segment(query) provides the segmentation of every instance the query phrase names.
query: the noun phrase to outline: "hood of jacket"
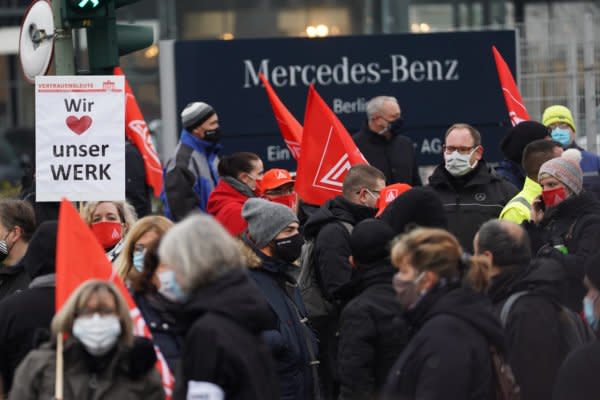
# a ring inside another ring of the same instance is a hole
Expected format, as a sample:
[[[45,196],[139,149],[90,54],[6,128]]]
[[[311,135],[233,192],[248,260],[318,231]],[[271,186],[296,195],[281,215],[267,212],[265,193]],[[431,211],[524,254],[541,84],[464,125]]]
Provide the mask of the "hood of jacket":
[[[213,282],[204,287],[197,289],[191,293],[189,299],[182,305],[178,306],[184,331],[197,319],[207,313],[214,313],[226,316],[246,327],[254,333],[275,328],[276,322],[264,297],[257,287],[250,280],[245,270],[236,270],[225,274]]]
[[[354,272],[351,281],[340,290],[340,297],[343,298],[350,299],[354,298],[370,287],[382,284],[392,287],[393,276],[397,271],[392,265],[389,258],[387,258],[373,263],[367,266],[359,266]]]
[[[487,293],[493,304],[497,304],[507,299],[511,294],[523,291],[527,291],[547,297],[554,300],[559,301],[560,297],[561,287],[567,277],[563,267],[557,261],[547,258],[537,258],[528,265],[524,265],[507,267],[499,274],[493,277]]]
[[[30,240],[27,250],[23,259],[24,269],[32,280],[36,277],[55,273],[56,246],[57,240],[57,233],[58,225],[57,221],[46,221],[39,226]]]
[[[349,201],[342,196],[338,196],[328,201],[310,216],[304,227],[304,235],[306,239],[316,237],[321,228],[328,223],[337,221],[344,222],[354,225],[365,219],[374,217],[378,209],[356,204]]]
[[[242,206],[248,198],[248,197],[237,190],[224,180],[221,178],[210,196],[207,203],[207,212],[212,215],[216,215],[223,209],[229,207],[232,203],[236,203]]]
[[[411,315],[411,319],[421,326],[428,320],[439,315],[451,315],[460,319],[472,326],[483,335],[487,338],[488,342],[496,347],[501,351],[505,351],[505,345],[503,328],[494,313],[492,304],[488,298],[482,294],[475,292],[472,288],[460,286],[456,284],[449,284],[444,287],[439,287],[428,293],[414,309],[409,311]],[[417,314],[418,319],[414,320]]]
[[[417,187],[409,190],[399,196],[390,204],[386,208],[379,218],[388,223],[397,234],[404,233],[408,227],[412,224],[425,227],[437,227],[446,229],[448,225],[446,213],[442,202],[436,192],[428,187]]]

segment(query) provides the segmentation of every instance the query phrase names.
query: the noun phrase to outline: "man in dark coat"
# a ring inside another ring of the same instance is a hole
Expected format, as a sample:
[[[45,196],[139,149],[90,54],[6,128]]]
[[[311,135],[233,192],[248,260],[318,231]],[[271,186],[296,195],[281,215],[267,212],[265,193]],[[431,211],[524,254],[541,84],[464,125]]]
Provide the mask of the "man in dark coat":
[[[542,400],[551,399],[553,385],[559,368],[570,350],[561,334],[560,289],[566,275],[560,265],[555,261],[548,259],[538,259],[531,265],[531,250],[527,234],[522,227],[509,221],[493,220],[484,224],[478,232],[474,241],[475,254],[489,257],[492,267],[492,280],[487,292],[504,327],[506,339],[508,359],[521,390],[522,399]],[[510,305],[505,305],[511,296],[524,291],[528,292]]]
[[[446,131],[444,149],[444,164],[437,166],[429,180],[430,185],[439,195],[446,210],[448,218],[448,228],[457,238],[464,249],[471,252],[474,235],[482,224],[490,219],[497,218],[506,203],[518,193],[518,188],[491,172],[483,159],[483,148],[481,144],[481,135],[475,128],[467,124],[455,124]]]
[[[405,136],[400,135],[403,121],[401,115],[401,110],[395,97],[379,96],[369,100],[366,108],[367,120],[361,129],[353,138],[358,148],[370,164],[384,173],[387,184],[400,183],[405,183],[418,187],[421,183],[413,144],[411,140]]]
[[[264,295],[272,311],[277,317],[277,328],[263,332],[263,337],[271,349],[274,358],[278,366],[281,399],[292,400],[317,399],[319,396],[317,346],[317,338],[308,323],[307,313],[295,280],[291,271],[298,268],[292,263],[300,257],[303,240],[298,230],[299,226],[298,218],[289,207],[262,199],[252,198],[244,204],[242,215],[248,222],[248,230],[244,240],[260,260],[259,265],[249,270],[249,275]]]
[[[377,211],[376,205],[379,193],[385,186],[385,177],[380,171],[370,165],[356,165],[349,170],[343,182],[343,194],[327,202],[310,216],[304,228],[304,235],[307,240],[314,240],[314,260],[318,286],[324,298],[339,306],[349,299],[343,297],[343,287],[351,281],[353,270],[348,260],[351,254],[350,243],[350,232],[355,225],[365,219],[374,217]],[[336,389],[335,381],[337,342],[336,335],[339,310],[335,309],[328,316],[311,320],[319,339],[319,352],[321,361],[320,378],[325,398],[334,397]]]
[[[385,383],[389,371],[408,341],[408,328],[402,316],[402,308],[396,297],[392,284],[393,275],[396,271],[389,258],[390,244],[395,235],[393,230],[384,222],[376,219],[368,219],[359,223],[353,231],[350,240],[352,252],[352,263],[357,270],[347,289],[353,298],[342,311],[340,319],[340,332],[338,352],[338,368],[341,387],[339,400],[365,400],[378,398],[379,393]]]
[[[24,258],[25,269],[31,280],[28,288],[20,292],[15,293],[0,302],[0,372],[3,382],[3,390],[8,393],[12,385],[13,376],[19,364],[30,350],[34,348],[40,335],[49,333],[50,324],[55,312],[55,269],[57,221],[46,221],[39,226],[32,238]]]
[[[0,201],[0,300],[15,292],[26,288],[29,283],[30,279],[24,268],[23,262],[23,258],[27,250],[28,244],[36,228],[34,211],[30,204],[26,201],[5,199]]]

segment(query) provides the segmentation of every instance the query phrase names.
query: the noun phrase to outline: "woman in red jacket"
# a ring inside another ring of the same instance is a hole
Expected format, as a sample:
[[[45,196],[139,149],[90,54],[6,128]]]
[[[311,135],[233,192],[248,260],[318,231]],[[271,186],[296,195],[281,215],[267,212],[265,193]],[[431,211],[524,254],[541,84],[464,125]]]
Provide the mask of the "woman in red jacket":
[[[233,236],[237,236],[246,230],[247,224],[241,213],[243,205],[248,198],[255,197],[258,195],[257,182],[262,179],[264,172],[263,162],[258,155],[248,152],[239,152],[222,158],[219,163],[218,168],[220,179],[216,187],[209,197],[207,207],[208,213],[214,216]]]

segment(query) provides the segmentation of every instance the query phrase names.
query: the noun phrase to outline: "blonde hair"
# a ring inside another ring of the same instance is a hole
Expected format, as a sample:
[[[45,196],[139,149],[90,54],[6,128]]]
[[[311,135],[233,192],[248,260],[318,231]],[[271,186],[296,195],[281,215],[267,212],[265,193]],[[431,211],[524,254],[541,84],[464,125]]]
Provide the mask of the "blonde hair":
[[[445,279],[456,279],[460,277],[462,272],[466,272],[465,280],[476,290],[483,291],[489,285],[489,272],[491,268],[490,262],[486,257],[478,256],[465,257],[462,249],[457,239],[450,233],[442,229],[430,228],[417,228],[402,236],[394,242],[391,252],[392,263],[397,267],[404,262],[407,262],[419,272],[430,271]],[[467,271],[461,271],[460,264],[464,264]]]
[[[131,228],[125,239],[123,249],[115,262],[115,266],[118,272],[119,276],[123,279],[127,278],[130,274],[138,273],[133,267],[132,262],[134,247],[137,241],[146,233],[152,231],[156,232],[160,238],[173,226],[173,222],[162,216],[146,216],[137,221]]]
[[[124,225],[123,232],[123,237],[128,233],[130,228],[135,224],[137,217],[134,207],[129,203],[125,201],[100,201],[98,202],[88,202],[84,203],[80,211],[80,215],[87,225],[91,225],[93,222],[93,214],[100,203],[112,203],[117,209],[121,221]]]
[[[71,334],[74,322],[78,315],[86,306],[91,296],[100,292],[105,291],[112,295],[115,301],[116,308],[115,312],[121,324],[121,332],[119,340],[122,344],[129,345],[133,344],[133,324],[130,315],[129,308],[125,300],[115,285],[107,281],[92,279],[94,280],[88,280],[81,284],[69,297],[58,313],[54,317],[51,324],[53,338],[63,332]]]

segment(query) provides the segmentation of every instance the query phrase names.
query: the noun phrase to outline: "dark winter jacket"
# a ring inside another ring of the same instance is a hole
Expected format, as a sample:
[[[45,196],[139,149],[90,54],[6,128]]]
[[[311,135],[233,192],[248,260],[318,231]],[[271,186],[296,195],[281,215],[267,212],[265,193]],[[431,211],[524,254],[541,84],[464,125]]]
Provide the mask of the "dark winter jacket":
[[[318,358],[317,338],[309,325],[307,316],[300,292],[294,279],[284,271],[291,269],[288,264],[267,256],[250,244],[261,261],[261,265],[249,270],[249,275],[257,285],[265,297],[277,319],[277,328],[263,332],[263,337],[270,348],[277,366],[279,377],[281,399],[292,400],[317,399],[319,391],[318,387],[317,364]]]
[[[421,186],[421,180],[418,169],[413,143],[409,138],[401,135],[394,136],[389,140],[383,136],[371,131],[366,123],[360,131],[352,137],[361,152],[370,164],[384,173],[387,184],[400,183],[406,183],[412,186]]]
[[[154,344],[158,346],[168,365],[173,374],[176,370],[176,365],[180,357],[182,341],[184,341],[176,330],[176,323],[175,316],[172,310],[177,305],[165,298],[159,293],[155,291],[150,291],[145,293],[135,293],[133,297],[151,333]]]
[[[554,389],[552,400],[595,400],[599,398],[600,390],[600,379],[598,379],[598,371],[600,371],[600,342],[597,341],[592,343],[584,345],[572,352],[567,358],[559,370]]]
[[[585,150],[573,142],[570,147],[581,151],[582,157],[580,164],[583,174],[583,186],[585,190],[594,194],[598,200],[600,197],[600,156],[592,152]]]
[[[352,268],[348,261],[351,251],[349,243],[350,233],[343,223],[349,224],[353,226],[367,218],[373,218],[377,210],[365,206],[354,204],[340,195],[326,203],[309,217],[304,229],[304,235],[307,240],[315,238],[315,262],[318,267],[317,274],[321,288],[325,290],[325,295],[336,300],[341,300],[338,295],[339,290],[352,279]]]
[[[209,197],[206,211],[215,217],[215,219],[225,227],[232,236],[238,236],[246,230],[247,226],[247,221],[241,216],[243,205],[249,197],[239,191],[223,179],[221,179]]]
[[[194,290],[187,301],[180,308],[178,322],[185,335],[180,366],[177,371],[174,396],[174,400],[182,400],[196,396],[202,399],[202,393],[188,393],[188,388],[197,388],[199,382],[206,382],[218,386],[224,393],[224,397],[229,400],[274,400],[279,398],[276,369],[269,349],[260,336],[263,331],[275,329],[276,321],[263,295],[248,277],[245,271],[233,271],[222,276],[208,285]]]
[[[505,204],[518,193],[518,188],[491,172],[484,161],[480,160],[476,168],[463,177],[454,177],[446,171],[444,165],[438,166],[429,179],[430,186],[438,193],[445,208],[448,219],[448,230],[455,235],[463,248],[467,251],[472,252],[472,242],[475,235],[481,225],[488,220],[498,218]]]
[[[88,399],[86,400],[119,399],[161,400],[165,398],[160,377],[152,362],[145,362],[141,365],[135,349],[129,346],[119,345],[115,351],[104,357],[100,358],[93,357],[87,354],[83,346],[71,337],[64,344],[64,400],[71,400]],[[24,360],[19,367],[15,376],[15,383],[10,394],[10,400],[41,400],[54,398],[54,394],[56,374],[56,346],[48,343],[38,349],[32,351]],[[151,346],[149,342],[143,349],[156,359]]]
[[[470,289],[448,284],[444,287],[439,286],[425,295],[415,307],[406,313],[407,319],[412,322],[414,328],[418,330],[391,370],[383,395],[383,399],[421,400],[450,399],[495,400],[493,379],[494,375],[489,346],[494,346],[504,353],[504,340],[502,328],[493,313],[492,306],[488,299]]]
[[[219,160],[217,155],[221,148],[220,145],[199,139],[184,129],[181,134],[180,141],[175,150],[175,155],[167,161],[163,172],[164,180],[164,189],[161,196],[165,211],[165,215],[175,221],[183,220],[191,211],[198,210],[205,211],[210,194],[217,184],[218,177],[217,168]]]
[[[4,266],[0,267],[0,301],[13,293],[27,288],[30,282],[29,275],[26,273],[22,259],[17,264],[10,266]]]
[[[56,221],[48,221],[41,224],[32,237],[23,260],[24,266],[27,273],[32,281],[27,289],[13,294],[4,299],[0,303],[0,371],[3,382],[3,391],[8,392],[11,388],[14,374],[19,364],[32,349],[37,345],[40,334],[47,335],[50,329],[50,324],[55,312],[55,275],[56,241],[57,225]]]
[[[494,169],[495,173],[518,188],[522,188],[525,182],[525,173],[521,165],[513,161],[508,159],[503,159]]]
[[[146,182],[146,171],[143,157],[137,147],[128,140],[126,140],[125,153],[125,172],[126,178],[125,193],[127,201],[134,207],[138,218],[141,218],[152,213],[151,196],[151,188]]]
[[[580,312],[582,308],[582,301],[586,291],[583,283],[585,263],[589,256],[600,251],[600,203],[591,192],[583,192],[579,195],[570,197],[557,205],[548,209],[538,226],[530,222],[522,223],[531,238],[533,252],[553,258],[561,263],[567,274],[567,283],[564,294],[561,296],[564,304],[576,312]],[[564,254],[552,247],[562,245],[566,246],[569,254]]]
[[[392,284],[395,271],[387,259],[359,269],[350,284],[354,297],[342,311],[340,319],[340,333],[338,351],[338,370],[341,387],[339,400],[359,400],[376,399],[384,385],[389,371],[408,342],[408,328],[402,316],[402,307],[397,300]]]
[[[519,298],[511,307],[504,329],[506,338],[508,359],[516,379],[520,386],[522,399],[542,400],[551,399],[553,385],[559,368],[568,353],[568,346],[561,336],[561,324],[559,320],[559,306],[561,286],[566,274],[558,263],[550,259],[538,259],[532,266],[508,267],[493,279],[487,294],[493,302],[498,318],[506,301],[513,293],[527,291],[531,294]]]

